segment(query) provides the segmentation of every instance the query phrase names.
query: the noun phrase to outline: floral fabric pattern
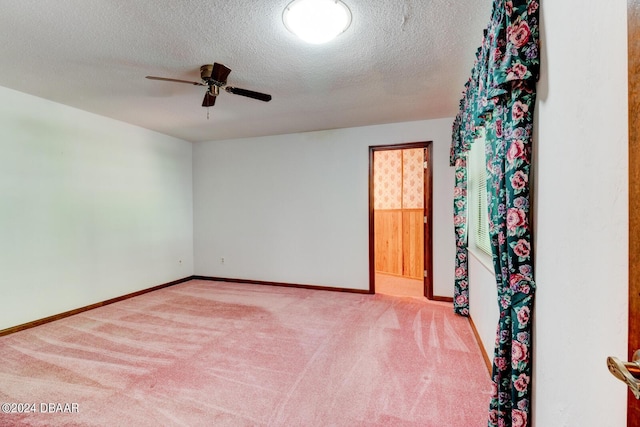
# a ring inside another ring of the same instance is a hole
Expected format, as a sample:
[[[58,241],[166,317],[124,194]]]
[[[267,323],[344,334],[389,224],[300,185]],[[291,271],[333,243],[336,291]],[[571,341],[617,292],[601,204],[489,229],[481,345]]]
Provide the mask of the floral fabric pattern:
[[[467,270],[467,258],[468,254],[467,245],[467,173],[466,159],[459,157],[456,161],[454,196],[454,223],[456,243],[455,277],[454,292],[454,312],[465,317],[469,315],[468,275]]]
[[[539,4],[537,0],[494,0],[490,23],[484,34],[482,45],[478,51],[471,79],[466,85],[460,111],[454,120],[451,153],[451,164],[456,166],[456,185],[457,189],[458,159],[464,159],[478,127],[483,126],[486,132],[487,189],[490,234],[500,313],[492,371],[493,391],[489,411],[488,427],[530,426],[531,388],[531,334],[535,284],[533,276],[529,181],[530,174],[536,83],[539,73]],[[456,255],[455,293],[468,290],[468,280],[459,281],[458,273],[460,249]],[[454,206],[466,206],[466,200],[454,200]],[[454,311],[463,311],[454,300]],[[466,279],[466,252],[464,274]]]
[[[510,97],[503,106],[501,102],[494,112],[495,126],[490,126],[494,134],[487,146],[489,206],[490,219],[489,224],[495,274],[497,283],[500,314],[492,374],[495,389],[490,406],[490,426],[528,426],[528,416],[530,407],[531,377],[531,318],[535,287],[533,276],[531,233],[529,221],[529,177],[531,154],[531,141],[535,95],[531,82],[521,81],[514,84],[510,91]]]

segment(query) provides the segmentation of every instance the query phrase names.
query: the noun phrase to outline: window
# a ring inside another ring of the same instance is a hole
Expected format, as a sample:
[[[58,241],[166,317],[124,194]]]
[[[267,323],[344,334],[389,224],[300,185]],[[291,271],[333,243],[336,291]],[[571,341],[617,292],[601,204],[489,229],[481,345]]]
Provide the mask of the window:
[[[486,179],[485,136],[484,130],[482,127],[479,136],[472,145],[469,153],[468,170],[468,195],[469,217],[469,235],[471,239],[470,249],[477,248],[481,251],[490,256],[492,255],[489,233]]]

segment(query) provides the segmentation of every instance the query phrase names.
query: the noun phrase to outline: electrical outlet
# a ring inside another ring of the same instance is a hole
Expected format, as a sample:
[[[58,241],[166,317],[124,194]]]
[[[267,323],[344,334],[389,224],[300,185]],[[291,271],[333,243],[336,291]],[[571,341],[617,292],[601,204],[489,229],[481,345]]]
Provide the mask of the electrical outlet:
[[[226,258],[222,257],[220,259],[220,264],[225,264],[225,259]]]

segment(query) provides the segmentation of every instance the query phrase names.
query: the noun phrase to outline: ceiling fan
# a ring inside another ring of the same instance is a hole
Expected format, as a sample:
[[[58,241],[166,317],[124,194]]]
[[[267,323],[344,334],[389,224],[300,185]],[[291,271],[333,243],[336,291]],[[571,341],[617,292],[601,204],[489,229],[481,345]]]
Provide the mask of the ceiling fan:
[[[203,86],[208,87],[203,100],[202,107],[211,107],[215,105],[216,98],[219,94],[220,88],[224,88],[226,92],[251,98],[267,102],[272,99],[271,95],[240,88],[230,86],[226,86],[228,76],[232,70],[221,64],[215,63],[200,66],[201,82],[190,81],[170,78],[151,76],[146,76],[147,79],[183,83],[199,86]]]

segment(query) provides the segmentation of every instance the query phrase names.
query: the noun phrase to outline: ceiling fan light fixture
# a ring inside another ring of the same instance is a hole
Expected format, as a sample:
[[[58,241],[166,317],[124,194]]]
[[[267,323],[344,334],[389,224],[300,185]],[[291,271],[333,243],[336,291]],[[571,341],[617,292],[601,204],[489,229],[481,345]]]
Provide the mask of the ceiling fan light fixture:
[[[283,21],[286,28],[303,40],[312,44],[320,44],[328,42],[345,31],[351,25],[351,13],[346,4],[339,0],[293,0],[285,9],[283,13]]]

